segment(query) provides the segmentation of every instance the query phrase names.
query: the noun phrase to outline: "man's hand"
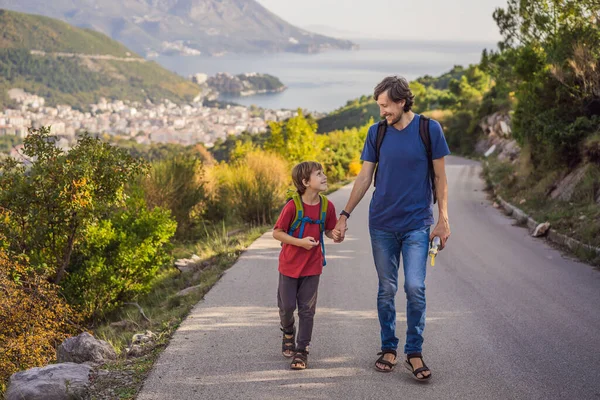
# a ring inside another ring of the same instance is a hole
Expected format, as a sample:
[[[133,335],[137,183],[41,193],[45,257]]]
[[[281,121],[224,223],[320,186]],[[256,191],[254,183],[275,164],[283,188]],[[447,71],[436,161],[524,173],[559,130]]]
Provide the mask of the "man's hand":
[[[319,245],[319,241],[316,240],[312,237],[308,236],[300,240],[299,246],[302,247],[307,250],[311,250],[314,247]]]
[[[430,235],[430,242],[436,236],[440,238],[441,242],[439,251],[440,250],[444,249],[447,240],[450,236],[450,231],[449,222],[446,220],[439,220],[436,226]]]
[[[344,240],[346,231],[347,231],[347,223],[346,218],[347,217],[343,216],[339,218],[339,219],[334,230],[332,231],[333,237],[335,243],[340,243]]]

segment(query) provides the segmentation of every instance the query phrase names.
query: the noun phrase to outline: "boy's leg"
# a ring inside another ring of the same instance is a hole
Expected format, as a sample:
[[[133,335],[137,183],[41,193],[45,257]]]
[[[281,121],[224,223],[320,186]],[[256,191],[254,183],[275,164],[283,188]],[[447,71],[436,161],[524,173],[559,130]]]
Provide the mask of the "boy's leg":
[[[397,234],[378,230],[371,228],[370,231],[374,260],[379,280],[379,286],[377,300],[377,306],[379,319],[381,330],[381,350],[397,350],[399,339],[395,336],[396,320],[395,297],[398,287],[398,277],[399,261],[401,250],[401,243]]]
[[[306,350],[310,343],[312,336],[313,325],[316,308],[318,288],[320,276],[318,275],[299,278],[299,286],[297,295],[298,305],[299,326],[298,330],[297,347],[298,350]]]
[[[294,312],[296,308],[296,300],[298,285],[298,279],[285,276],[280,273],[279,276],[279,282],[277,296],[281,326],[285,334],[294,334]]]
[[[426,270],[429,242],[430,227],[426,227],[409,232],[403,236],[402,253],[403,260],[405,281],[404,288],[407,300],[407,329],[406,342],[404,350],[405,354],[419,353],[422,351],[423,333],[425,327],[426,309],[425,286]]]

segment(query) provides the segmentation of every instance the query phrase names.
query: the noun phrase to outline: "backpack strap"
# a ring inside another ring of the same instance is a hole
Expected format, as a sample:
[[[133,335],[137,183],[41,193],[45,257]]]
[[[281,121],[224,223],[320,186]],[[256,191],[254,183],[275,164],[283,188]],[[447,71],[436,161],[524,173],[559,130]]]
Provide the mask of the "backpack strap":
[[[437,201],[437,198],[435,182],[435,173],[433,165],[431,140],[430,133],[430,119],[422,115],[421,114],[419,122],[419,133],[426,150],[428,159],[428,175],[431,181],[431,185],[433,194],[433,201],[434,205]]]
[[[320,230],[320,239],[323,257],[323,266],[326,266],[325,245],[324,240],[324,236],[326,220],[328,207],[328,200],[326,196],[320,193],[320,203],[321,207],[320,218],[319,222]]]
[[[325,225],[328,207],[328,200],[326,196],[322,194],[319,194],[320,198],[320,218],[319,222],[321,234],[325,231]]]
[[[376,165],[374,175],[374,186],[376,186],[377,176],[378,165],[379,163],[380,151],[387,129],[388,125],[387,124],[387,120],[384,119],[378,123],[377,129],[376,144]]]
[[[294,202],[296,212],[295,217],[290,226],[288,233],[291,237],[294,231],[301,225],[303,226],[304,212],[302,200],[299,194],[297,192],[292,195],[290,200]],[[303,229],[301,229],[301,233],[299,237],[302,237]]]

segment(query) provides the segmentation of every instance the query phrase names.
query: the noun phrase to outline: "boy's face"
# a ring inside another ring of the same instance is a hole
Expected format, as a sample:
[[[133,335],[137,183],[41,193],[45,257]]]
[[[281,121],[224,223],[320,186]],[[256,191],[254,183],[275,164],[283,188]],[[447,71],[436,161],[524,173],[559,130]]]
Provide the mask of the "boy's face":
[[[310,179],[307,183],[306,179],[304,182],[307,187],[316,191],[321,192],[327,190],[328,186],[327,182],[327,178],[322,170],[316,170],[311,173]]]

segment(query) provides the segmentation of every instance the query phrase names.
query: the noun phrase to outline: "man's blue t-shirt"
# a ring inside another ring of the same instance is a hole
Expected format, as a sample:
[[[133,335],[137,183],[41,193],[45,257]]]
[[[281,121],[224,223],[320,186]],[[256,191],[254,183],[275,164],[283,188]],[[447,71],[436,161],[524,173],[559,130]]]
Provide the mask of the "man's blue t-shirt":
[[[379,164],[377,168],[377,185],[370,204],[369,223],[372,228],[390,232],[406,232],[434,224],[431,180],[428,175],[428,159],[426,150],[419,133],[419,123],[420,115],[416,114],[408,126],[401,130],[388,126],[380,151]],[[430,133],[433,159],[441,158],[450,154],[441,126],[437,121],[430,120]],[[369,129],[361,157],[362,161],[376,162],[376,148],[377,124],[373,124]]]

